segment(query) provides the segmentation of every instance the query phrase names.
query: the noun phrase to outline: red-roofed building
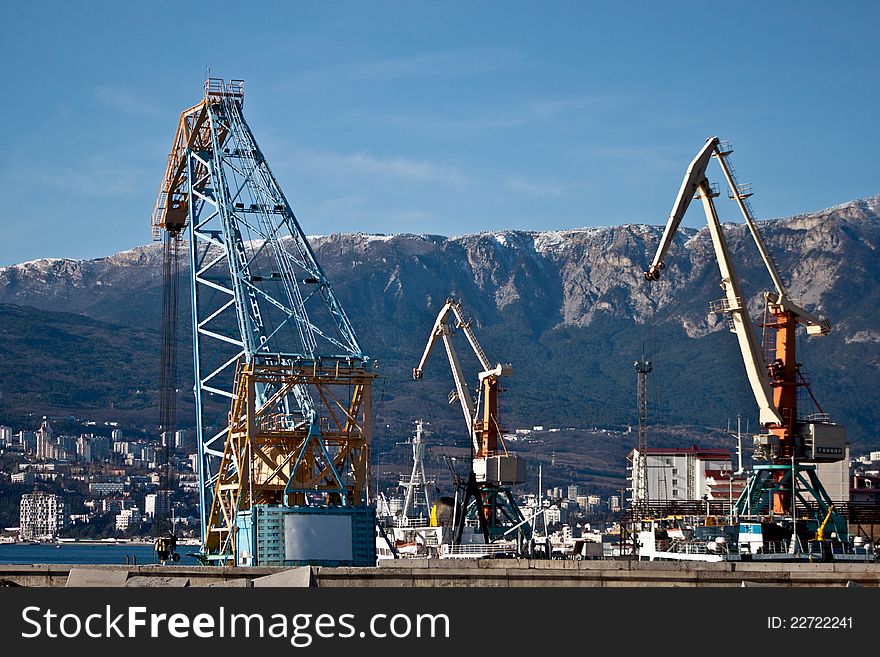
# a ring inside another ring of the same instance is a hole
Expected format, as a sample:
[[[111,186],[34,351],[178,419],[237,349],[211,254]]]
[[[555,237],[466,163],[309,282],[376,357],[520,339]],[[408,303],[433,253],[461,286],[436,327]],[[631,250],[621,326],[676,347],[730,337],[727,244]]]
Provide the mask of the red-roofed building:
[[[748,482],[748,478],[746,474],[737,475],[728,470],[706,470],[706,493],[709,500],[719,500],[734,503],[746,487]]]
[[[708,494],[707,477],[708,472],[720,476],[720,472],[731,472],[733,468],[730,452],[721,449],[701,448],[694,446],[687,448],[648,448],[646,452],[647,494],[647,502],[658,502],[684,500],[699,500]],[[628,457],[632,463],[633,482],[638,480],[640,461],[638,449],[633,449]],[[726,478],[723,487],[727,488]]]

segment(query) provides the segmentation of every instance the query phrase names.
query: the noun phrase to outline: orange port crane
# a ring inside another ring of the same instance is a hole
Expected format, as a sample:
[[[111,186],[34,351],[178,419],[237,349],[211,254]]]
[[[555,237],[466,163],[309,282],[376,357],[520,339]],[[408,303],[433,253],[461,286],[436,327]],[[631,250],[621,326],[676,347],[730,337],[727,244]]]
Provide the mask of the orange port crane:
[[[737,504],[740,512],[790,514],[802,489],[810,492],[819,503],[822,518],[830,512],[831,503],[815,474],[815,467],[805,463],[841,460],[845,455],[846,432],[842,426],[832,423],[816,402],[818,413],[805,414],[798,407],[798,388],[809,386],[796,359],[796,339],[799,326],[803,326],[809,335],[825,335],[831,330],[828,322],[813,315],[792,301],[785,288],[778,270],[757,228],[748,199],[752,195],[751,186],[738,183],[729,157],[732,151],[730,144],[711,136],[694,158],[685,175],[656,253],[644,276],[649,281],[659,281],[667,252],[692,199],[698,198],[702,203],[720,272],[724,298],[710,305],[712,311],[725,315],[731,330],[736,335],[748,379],[759,408],[759,420],[766,432],[755,436],[756,456],[768,459],[770,465],[755,465],[755,474]],[[707,180],[706,170],[712,158],[717,159],[729,188],[729,197],[736,202],[773,283],[773,290],[764,293],[765,306],[764,341],[760,347],[713,199],[719,195],[718,188]],[[838,518],[834,521],[839,535],[846,535],[845,522]]]
[[[460,515],[456,541],[460,543],[465,517],[475,510],[486,543],[502,535],[512,526],[523,525],[522,536],[528,539],[530,532],[507,487],[524,482],[524,462],[506,449],[498,416],[499,378],[512,374],[511,364],[491,364],[477,340],[470,323],[464,319],[460,302],[450,298],[446,300],[437,317],[418,365],[413,370],[413,379],[419,380],[431,351],[439,339],[443,342],[452,372],[455,388],[449,398],[450,404],[459,401],[472,444],[472,466]],[[452,339],[457,330],[462,330],[482,369],[478,374],[479,390],[475,401],[466,381]],[[469,509],[468,505],[472,499],[474,504]]]
[[[504,455],[509,456],[503,440],[498,420],[498,400],[499,378],[513,373],[511,364],[492,366],[478,342],[469,322],[464,320],[461,310],[461,303],[451,299],[447,299],[436,320],[418,366],[413,369],[413,379],[421,379],[426,361],[438,338],[442,339],[450,364],[456,389],[450,399],[450,404],[457,399],[460,403],[473,444],[475,459],[483,459],[496,456],[499,452],[499,444]],[[474,403],[451,339],[456,329],[462,330],[482,368],[478,376],[480,387],[478,401]],[[452,325],[449,320],[450,315],[454,315],[455,321]]]

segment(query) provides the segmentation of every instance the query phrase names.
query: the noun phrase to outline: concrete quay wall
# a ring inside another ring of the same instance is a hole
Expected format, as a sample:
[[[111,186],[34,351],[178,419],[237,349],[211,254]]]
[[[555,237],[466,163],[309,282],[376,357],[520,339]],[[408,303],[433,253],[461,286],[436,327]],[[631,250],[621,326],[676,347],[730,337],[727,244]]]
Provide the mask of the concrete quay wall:
[[[308,586],[331,587],[698,587],[782,586],[787,587],[840,587],[847,586],[880,587],[880,563],[797,563],[781,564],[746,562],[732,563],[600,561],[444,560],[383,560],[378,568],[318,567],[289,568],[281,567],[242,568],[189,566],[61,565],[0,565],[0,586],[62,587],[67,586],[151,587]]]

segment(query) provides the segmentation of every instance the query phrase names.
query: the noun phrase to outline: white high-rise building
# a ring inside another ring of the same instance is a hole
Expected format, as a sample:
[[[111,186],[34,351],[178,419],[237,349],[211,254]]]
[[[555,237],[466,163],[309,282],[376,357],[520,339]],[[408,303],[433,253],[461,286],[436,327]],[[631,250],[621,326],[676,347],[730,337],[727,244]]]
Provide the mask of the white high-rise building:
[[[0,446],[11,446],[13,442],[12,435],[13,437],[12,429],[9,427],[0,424]]]
[[[647,502],[659,502],[683,500],[700,500],[707,492],[707,476],[718,475],[722,472],[730,473],[733,469],[730,451],[715,449],[702,449],[695,446],[690,448],[648,448],[646,452],[647,492]],[[641,461],[638,449],[633,449],[630,455],[632,462],[632,480],[634,488],[638,480]],[[638,501],[634,489],[633,500]]]
[[[568,520],[568,507],[562,504],[558,505],[550,505],[544,512],[544,520],[547,524],[558,523],[565,524]]]
[[[158,515],[165,515],[167,512],[167,497],[161,494],[153,493],[145,496],[145,505],[144,516],[148,518],[154,518]]]
[[[36,454],[36,434],[32,431],[21,430],[16,436],[16,441],[22,448],[26,452],[30,454]]]
[[[59,495],[37,492],[23,495],[20,504],[20,538],[25,541],[36,540],[53,540],[63,528],[67,526],[67,505]]]
[[[123,532],[131,527],[139,525],[142,519],[140,511],[137,507],[130,508],[121,510],[117,515],[115,521],[116,529]]]
[[[76,451],[78,459],[82,462],[90,462],[93,460],[92,445],[92,441],[90,437],[81,434],[76,441]]]
[[[152,463],[157,461],[157,456],[159,453],[159,449],[151,445],[147,445],[140,448],[140,452],[139,455],[141,460],[148,463]]]
[[[113,441],[113,452],[118,453],[125,455],[133,455],[133,443],[126,441]]]
[[[57,458],[57,450],[54,433],[47,418],[43,416],[43,421],[39,429],[36,434],[36,456],[40,459],[53,459]]]

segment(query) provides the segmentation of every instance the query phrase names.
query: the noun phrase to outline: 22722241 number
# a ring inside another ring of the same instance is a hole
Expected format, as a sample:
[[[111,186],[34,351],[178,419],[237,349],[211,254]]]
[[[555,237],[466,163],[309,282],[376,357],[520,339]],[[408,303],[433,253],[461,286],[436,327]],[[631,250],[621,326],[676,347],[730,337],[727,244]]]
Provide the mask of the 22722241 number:
[[[768,629],[853,629],[853,618],[850,616],[794,616],[786,618],[771,615],[768,619]]]

